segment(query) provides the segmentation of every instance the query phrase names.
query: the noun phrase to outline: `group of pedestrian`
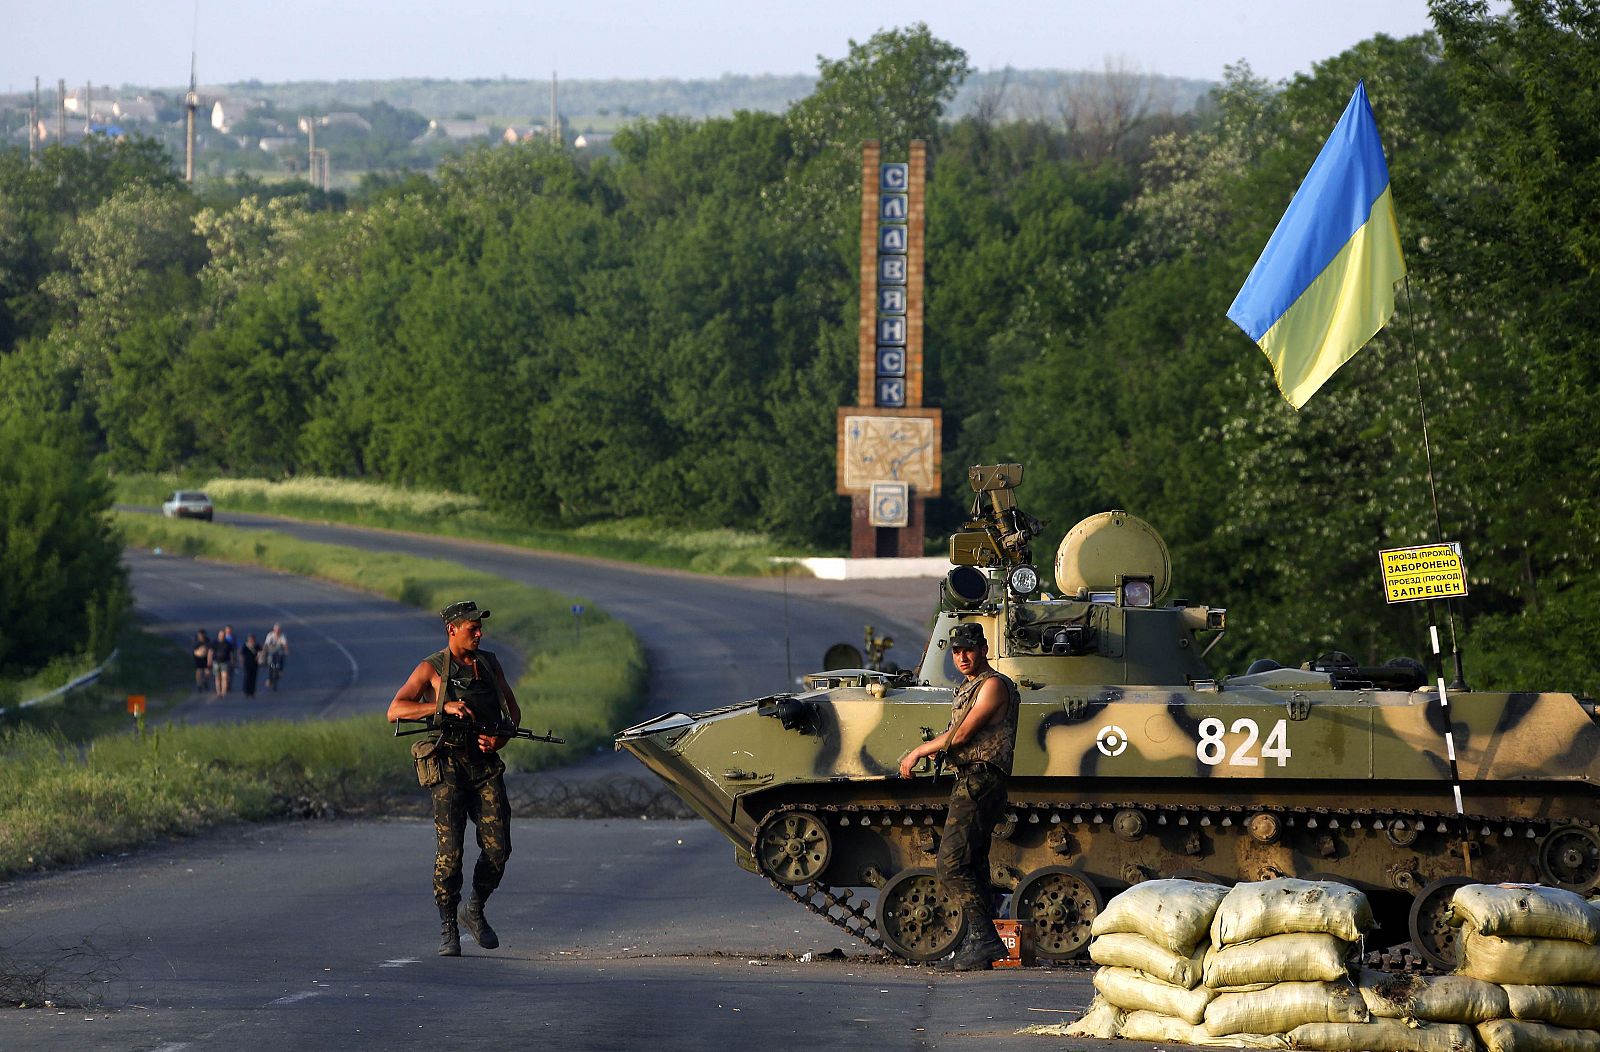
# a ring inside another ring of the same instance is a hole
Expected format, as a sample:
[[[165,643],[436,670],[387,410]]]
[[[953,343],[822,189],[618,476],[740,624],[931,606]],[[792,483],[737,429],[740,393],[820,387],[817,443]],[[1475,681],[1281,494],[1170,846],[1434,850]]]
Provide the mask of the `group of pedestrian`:
[[[275,624],[260,643],[253,633],[247,633],[242,643],[237,640],[232,625],[224,625],[212,638],[203,628],[197,631],[192,646],[196,690],[212,689],[218,698],[230,693],[233,670],[240,670],[243,695],[248,698],[254,697],[260,669],[266,667],[268,688],[276,693],[289,650],[288,641],[279,624]]]

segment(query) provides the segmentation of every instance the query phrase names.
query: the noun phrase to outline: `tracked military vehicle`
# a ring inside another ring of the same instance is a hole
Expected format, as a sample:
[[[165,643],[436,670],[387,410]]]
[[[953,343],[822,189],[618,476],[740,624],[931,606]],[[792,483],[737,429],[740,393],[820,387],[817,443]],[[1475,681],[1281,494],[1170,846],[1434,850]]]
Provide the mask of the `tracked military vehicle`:
[[[1455,930],[1444,922],[1451,892],[1465,880],[1538,882],[1590,894],[1600,885],[1600,737],[1594,702],[1563,693],[1493,693],[1447,690],[1448,708],[1417,661],[1362,668],[1337,655],[1293,669],[1258,661],[1245,675],[1221,676],[1206,666],[1206,653],[1226,628],[1225,610],[1167,599],[1172,572],[1167,547],[1150,525],[1119,510],[1091,516],[1069,531],[1056,555],[1054,591],[1043,591],[1029,546],[1041,526],[1015,503],[1021,465],[973,467],[974,514],[951,542],[952,569],[940,585],[936,620],[920,665],[907,673],[842,668],[805,677],[805,689],[651,720],[622,732],[616,739],[733,842],[737,863],[859,939],[912,961],[934,960],[951,949],[961,929],[960,909],[943,895],[932,871],[951,780],[926,762],[908,780],[898,777],[898,758],[946,727],[957,676],[945,649],[950,627],[977,622],[990,642],[990,660],[1021,687],[1022,705],[1008,813],[996,831],[990,859],[995,890],[1009,893],[1011,917],[1031,922],[1035,951],[1046,960],[1070,959],[1087,947],[1090,923],[1107,897],[1141,880],[1175,875],[1230,882],[1294,876],[1339,880],[1366,890],[1392,944],[1409,940],[1431,965],[1450,967]],[[1455,808],[1445,729],[1452,728],[1466,819]]]

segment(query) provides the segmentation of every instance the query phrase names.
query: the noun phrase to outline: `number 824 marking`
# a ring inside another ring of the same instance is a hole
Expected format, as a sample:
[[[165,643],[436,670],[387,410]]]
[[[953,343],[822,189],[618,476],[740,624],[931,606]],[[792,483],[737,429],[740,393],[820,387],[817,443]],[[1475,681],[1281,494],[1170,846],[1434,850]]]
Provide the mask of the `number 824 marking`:
[[[1244,738],[1229,755],[1223,738],[1225,725],[1223,720],[1211,716],[1201,721],[1196,749],[1197,758],[1206,765],[1213,766],[1222,764],[1225,757],[1228,766],[1258,766],[1259,758],[1254,752],[1256,743],[1260,738],[1260,728],[1255,720],[1247,718],[1237,719],[1229,730],[1233,734],[1243,734]],[[1284,767],[1293,753],[1287,744],[1287,720],[1281,718],[1273,727],[1259,751],[1259,756],[1276,760],[1277,766]]]

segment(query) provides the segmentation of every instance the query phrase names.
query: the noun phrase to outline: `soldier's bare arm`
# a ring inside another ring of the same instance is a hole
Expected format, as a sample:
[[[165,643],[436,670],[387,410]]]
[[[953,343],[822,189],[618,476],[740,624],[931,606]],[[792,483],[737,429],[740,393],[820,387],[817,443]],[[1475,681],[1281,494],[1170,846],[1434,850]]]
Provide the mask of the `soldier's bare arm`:
[[[958,745],[972,738],[976,733],[1001,716],[1007,700],[1007,693],[999,678],[989,678],[979,689],[976,699],[963,722],[949,733],[946,747]]]
[[[978,695],[962,724],[921,744],[902,757],[899,766],[900,777],[911,778],[912,769],[921,759],[938,753],[966,741],[1000,715],[1006,702],[1006,691],[998,679],[990,679],[979,688]]]
[[[425,718],[432,715],[435,709],[435,692],[437,688],[438,675],[427,661],[419,663],[391,701],[387,713],[387,720],[391,723],[407,719],[412,720]],[[458,699],[446,703],[443,710],[450,715],[464,718],[468,716],[466,704]]]

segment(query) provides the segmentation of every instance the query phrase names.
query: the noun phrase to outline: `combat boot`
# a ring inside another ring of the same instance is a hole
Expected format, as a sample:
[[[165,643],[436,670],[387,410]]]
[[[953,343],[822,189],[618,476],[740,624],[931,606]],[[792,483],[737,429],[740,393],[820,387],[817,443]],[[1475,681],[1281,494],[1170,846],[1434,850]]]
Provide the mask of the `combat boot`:
[[[455,907],[451,906],[440,906],[441,924],[441,937],[438,952],[439,956],[457,957],[461,955],[461,947]]]
[[[970,926],[964,927],[962,938],[957,942],[953,955],[949,958],[938,962],[936,969],[942,971],[955,971],[959,972],[991,969],[993,961],[1007,957],[1008,951],[991,924],[983,924],[975,934]]]
[[[463,906],[460,916],[460,922],[470,933],[479,946],[485,949],[495,949],[500,944],[497,935],[483,914],[483,902],[476,894]]]

